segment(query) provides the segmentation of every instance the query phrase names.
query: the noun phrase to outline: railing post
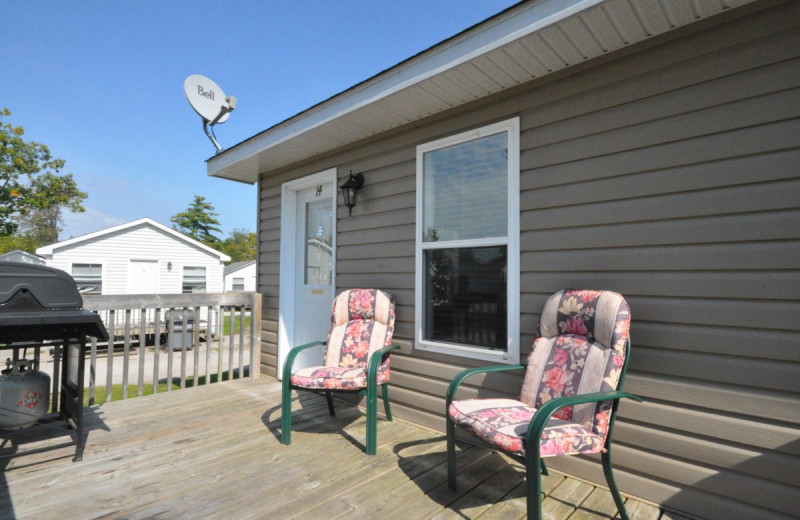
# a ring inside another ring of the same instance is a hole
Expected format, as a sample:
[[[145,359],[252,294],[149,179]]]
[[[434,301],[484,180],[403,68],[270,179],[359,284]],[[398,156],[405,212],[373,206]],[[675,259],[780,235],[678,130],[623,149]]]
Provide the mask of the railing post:
[[[255,292],[251,294],[251,319],[250,342],[250,373],[252,378],[260,377],[261,340],[262,297],[260,293]]]

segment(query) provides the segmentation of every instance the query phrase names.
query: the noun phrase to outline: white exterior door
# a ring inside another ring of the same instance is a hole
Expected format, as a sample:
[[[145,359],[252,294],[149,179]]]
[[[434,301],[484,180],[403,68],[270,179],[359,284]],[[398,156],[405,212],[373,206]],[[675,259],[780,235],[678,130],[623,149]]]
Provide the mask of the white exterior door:
[[[129,264],[128,281],[128,294],[158,294],[158,260],[131,260]]]
[[[290,350],[297,346],[319,340],[326,340],[330,325],[330,317],[335,285],[335,262],[336,176],[334,169],[284,185],[282,205],[280,320],[278,377],[282,377],[283,363]],[[295,361],[293,369],[321,364],[324,346],[304,351]]]

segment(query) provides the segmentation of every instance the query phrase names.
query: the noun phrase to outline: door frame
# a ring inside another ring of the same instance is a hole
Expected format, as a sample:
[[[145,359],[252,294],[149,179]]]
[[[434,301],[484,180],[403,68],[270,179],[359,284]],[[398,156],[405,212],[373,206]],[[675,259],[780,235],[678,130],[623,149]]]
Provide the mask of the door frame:
[[[332,286],[334,294],[336,290],[336,228],[338,208],[337,168],[332,168],[282,184],[281,195],[281,210],[279,304],[277,363],[277,378],[282,379],[284,361],[293,344],[297,321],[294,314],[295,304],[294,286],[296,274],[296,248],[294,243],[298,225],[296,218],[298,192],[307,188],[324,184],[330,184],[332,188],[334,219],[332,225]]]

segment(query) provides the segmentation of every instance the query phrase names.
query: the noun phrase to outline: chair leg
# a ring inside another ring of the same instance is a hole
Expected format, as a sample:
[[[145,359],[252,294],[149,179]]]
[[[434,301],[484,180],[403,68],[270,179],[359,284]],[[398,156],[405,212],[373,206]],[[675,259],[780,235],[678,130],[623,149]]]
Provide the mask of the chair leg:
[[[527,507],[527,518],[531,520],[542,518],[541,496],[541,476],[542,460],[538,453],[529,456],[526,460]]]
[[[366,410],[367,414],[366,435],[366,451],[367,455],[373,455],[376,453],[377,437],[377,384],[368,384],[367,391],[367,399]]]
[[[448,485],[451,490],[456,491],[457,489],[456,459],[455,448],[455,426],[452,420],[446,415],[446,428],[447,450]]]
[[[291,392],[292,390],[288,380],[284,377],[282,388],[282,405],[281,428],[281,443],[287,445],[291,444]]]
[[[330,416],[335,416],[335,411],[333,403],[332,396],[331,392],[327,391],[329,392],[325,392],[328,408]]]
[[[392,421],[392,417],[390,405],[388,386],[388,382],[381,385],[382,389],[382,398],[383,398],[386,420],[390,422]]]
[[[544,476],[549,476],[549,473],[545,463],[544,459],[540,459],[540,464],[541,474]]]
[[[624,504],[624,500],[620,494],[613,475],[611,459],[611,450],[610,443],[608,443],[608,449],[601,456],[603,468],[606,480],[619,512],[619,515],[622,520],[629,520]]]

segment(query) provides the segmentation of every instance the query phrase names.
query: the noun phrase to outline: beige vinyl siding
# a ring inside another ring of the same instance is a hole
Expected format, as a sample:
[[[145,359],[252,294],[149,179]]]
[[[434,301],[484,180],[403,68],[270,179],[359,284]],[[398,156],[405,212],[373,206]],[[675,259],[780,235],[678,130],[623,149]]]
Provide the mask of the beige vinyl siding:
[[[277,318],[280,183],[337,165],[341,183],[347,171],[364,172],[365,184],[351,218],[339,203],[337,230],[337,287],[376,286],[395,294],[398,303],[396,336],[404,349],[392,358],[392,409],[398,417],[443,430],[443,398],[448,382],[461,368],[481,363],[412,350],[414,323],[415,146],[432,140],[514,116],[521,117],[521,351],[524,359],[534,338],[540,311],[547,295],[566,287],[605,288],[621,292],[630,303],[633,318],[631,367],[626,389],[647,399],[644,404],[623,403],[617,427],[614,460],[621,490],[703,518],[797,518],[800,504],[800,207],[800,2],[762,2],[765,9],[672,36],[540,81],[359,145],[262,178],[260,291],[273,295],[265,309],[264,374],[273,375]],[[493,375],[473,378],[459,397],[515,393],[520,385],[517,376]],[[602,472],[595,460],[561,456],[551,465],[602,483]]]

